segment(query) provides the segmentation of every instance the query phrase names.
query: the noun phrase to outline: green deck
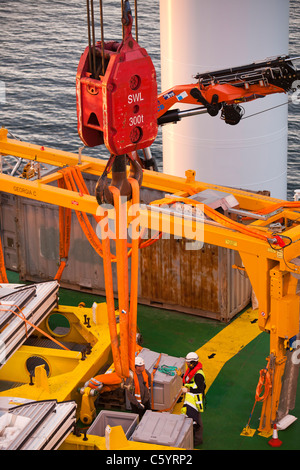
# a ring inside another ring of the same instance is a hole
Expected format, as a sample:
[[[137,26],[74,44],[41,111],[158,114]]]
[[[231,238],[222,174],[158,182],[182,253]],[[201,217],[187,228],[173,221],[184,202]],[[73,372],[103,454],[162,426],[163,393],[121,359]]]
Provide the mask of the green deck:
[[[265,333],[261,333],[258,337],[242,349],[237,355],[227,362],[207,392],[207,409],[203,416],[204,428],[204,443],[198,448],[205,450],[276,450],[268,445],[269,439],[259,436],[257,431],[253,437],[240,436],[241,431],[247,423],[254,403],[255,390],[258,382],[260,369],[264,368],[269,351],[269,336]],[[198,349],[226,326],[218,322],[176,312],[144,306],[138,306],[138,325],[143,338],[143,347],[156,351],[179,357],[185,356],[187,352]],[[91,307],[94,301],[99,302],[106,301],[103,297],[68,290],[60,288],[60,304],[77,306],[79,302],[85,302],[86,307]],[[279,450],[300,450],[300,420],[296,420],[288,429],[278,432],[279,438],[283,443]],[[257,430],[261,409],[261,404],[257,403],[249,426]],[[200,357],[204,370],[209,368],[210,362],[215,358]],[[290,412],[296,417],[300,417],[300,402],[298,398],[295,409]],[[9,272],[8,277],[10,282],[18,283],[19,279],[17,274]]]

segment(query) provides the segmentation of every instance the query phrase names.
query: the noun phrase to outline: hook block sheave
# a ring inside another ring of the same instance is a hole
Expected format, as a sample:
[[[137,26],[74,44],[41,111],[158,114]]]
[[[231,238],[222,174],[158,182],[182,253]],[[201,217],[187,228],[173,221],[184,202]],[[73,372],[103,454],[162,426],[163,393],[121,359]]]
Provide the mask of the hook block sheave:
[[[158,129],[157,118],[157,90],[156,73],[151,58],[147,53],[133,38],[131,33],[132,17],[128,13],[129,23],[124,28],[124,40],[120,43],[112,41],[104,43],[100,41],[95,44],[96,72],[90,70],[89,60],[90,48],[86,48],[79,62],[76,79],[77,112],[79,136],[86,146],[93,147],[104,143],[111,154],[119,155],[145,148],[150,146],[156,138]],[[102,56],[104,51],[104,72],[102,69]]]

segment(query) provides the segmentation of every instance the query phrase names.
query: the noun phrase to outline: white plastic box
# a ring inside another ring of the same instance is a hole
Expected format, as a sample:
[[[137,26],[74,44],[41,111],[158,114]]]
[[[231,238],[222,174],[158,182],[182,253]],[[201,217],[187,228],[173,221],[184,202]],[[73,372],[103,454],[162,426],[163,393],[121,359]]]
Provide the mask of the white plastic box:
[[[176,373],[172,376],[161,372],[158,369],[154,375],[153,386],[153,410],[162,411],[169,411],[176,402],[177,397],[180,393],[182,385],[182,377]],[[161,356],[158,368],[164,365],[175,367],[180,370],[181,375],[185,372],[185,362],[184,358],[173,357],[163,353]],[[145,362],[145,367],[149,372],[151,374],[158,360],[160,353],[154,352],[144,347],[138,355],[143,358]]]
[[[144,442],[154,444],[186,449],[193,449],[193,420],[183,415],[172,414],[165,412],[160,413],[147,410],[140,422],[134,431],[130,440],[140,442]]]
[[[105,429],[107,425],[112,427],[117,426],[121,426],[128,440],[132,434],[138,423],[139,418],[138,414],[124,412],[120,412],[107,410],[102,410],[98,415],[89,428],[87,434],[101,437],[105,437]]]

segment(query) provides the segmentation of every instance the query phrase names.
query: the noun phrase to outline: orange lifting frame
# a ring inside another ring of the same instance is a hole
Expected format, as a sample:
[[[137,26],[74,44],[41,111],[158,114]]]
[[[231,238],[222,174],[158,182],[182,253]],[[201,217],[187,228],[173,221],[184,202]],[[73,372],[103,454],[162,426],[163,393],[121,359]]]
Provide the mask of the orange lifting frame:
[[[300,271],[296,258],[300,255],[300,226],[298,222],[300,210],[300,202],[288,202],[241,190],[195,181],[195,172],[188,170],[185,178],[176,177],[144,170],[143,177],[143,187],[160,190],[183,199],[206,188],[233,194],[242,210],[257,214],[267,214],[265,220],[254,219],[246,225],[235,225],[231,219],[221,220],[220,215],[205,207],[206,212],[212,220],[186,222],[193,228],[203,229],[203,242],[239,251],[245,269],[249,277],[259,303],[258,314],[258,324],[261,330],[270,333],[270,356],[274,365],[272,372],[272,392],[264,399],[260,425],[260,430],[266,433],[272,431],[272,425],[275,420],[281,392],[281,382],[285,367],[287,341],[299,333],[299,298],[296,293],[297,284]],[[97,217],[98,204],[95,197],[87,194],[79,187],[63,187],[64,175],[70,171],[77,174],[76,182],[80,184],[79,174],[84,172],[101,176],[107,161],[84,156],[79,157],[75,154],[38,146],[8,138],[6,129],[0,129],[0,155],[11,155],[34,161],[53,165],[59,169],[68,166],[62,172],[58,171],[33,181],[0,174],[1,191],[55,205],[67,209],[73,209],[82,214],[87,213]],[[136,323],[137,289],[137,276],[131,281],[133,288],[129,309],[128,303],[127,288],[119,291],[126,313],[120,321],[128,333],[126,346],[121,341],[119,346],[114,325],[115,313],[112,291],[108,287],[107,294],[107,301],[111,322],[112,348],[115,352],[116,370],[119,374],[115,379],[116,384],[120,382],[120,377],[127,376],[128,368],[133,370],[132,358],[135,347],[135,328],[127,328],[127,321]],[[271,247],[266,239],[269,235],[268,224],[280,220],[286,227],[283,235],[290,238],[291,244],[283,249]],[[151,212],[151,221],[149,216],[150,208],[141,206],[139,212],[139,223],[141,228],[148,228],[153,220],[162,227],[165,214],[158,212]],[[106,284],[112,283],[111,270],[112,258],[109,249],[109,239],[103,238],[102,246]],[[123,261],[119,269],[121,277],[126,271],[128,252],[125,243],[120,243],[118,250]],[[172,216],[169,233],[182,236],[182,220]],[[133,241],[131,249],[132,263],[137,266],[137,253],[139,241]],[[129,352],[121,364],[123,346]],[[66,251],[61,248],[60,257],[65,258]],[[47,183],[58,181],[58,187],[51,186]],[[133,272],[138,276],[138,271],[136,267]],[[66,233],[64,227],[60,233]],[[68,246],[65,241],[62,246]]]

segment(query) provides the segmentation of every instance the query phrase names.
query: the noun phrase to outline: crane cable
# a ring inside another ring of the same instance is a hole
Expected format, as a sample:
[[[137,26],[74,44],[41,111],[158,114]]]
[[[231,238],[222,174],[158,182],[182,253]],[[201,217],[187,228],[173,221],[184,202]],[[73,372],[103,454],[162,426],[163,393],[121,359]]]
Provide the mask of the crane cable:
[[[290,97],[287,101],[283,103],[270,108],[268,108],[264,110],[260,111],[256,113],[254,113],[248,116],[244,116],[240,119],[242,120],[258,115],[271,110],[284,106],[288,105],[291,101]]]
[[[100,69],[97,65],[96,48],[95,16],[94,9],[94,0],[86,0],[87,26],[88,33],[89,61],[89,70],[92,74],[94,79],[99,79]],[[99,0],[100,23],[101,43],[101,75],[104,76],[105,72],[105,62],[104,39],[104,24],[103,5],[103,1]],[[138,41],[138,19],[137,4],[137,0],[135,0],[135,29],[136,41]],[[124,0],[121,0],[121,11],[123,17],[124,7]],[[122,37],[124,40],[124,25],[122,22]],[[129,0],[125,0],[126,3]]]

